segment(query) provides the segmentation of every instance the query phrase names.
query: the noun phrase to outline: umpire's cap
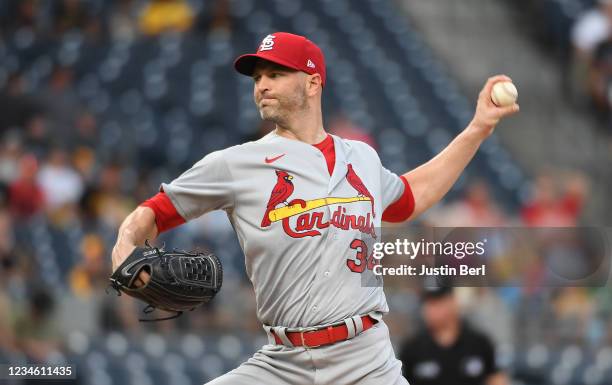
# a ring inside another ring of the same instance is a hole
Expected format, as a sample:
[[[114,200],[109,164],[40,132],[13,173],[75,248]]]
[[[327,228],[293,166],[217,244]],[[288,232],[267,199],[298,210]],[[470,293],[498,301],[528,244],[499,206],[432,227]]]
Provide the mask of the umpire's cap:
[[[424,282],[421,294],[421,298],[423,302],[432,299],[442,298],[442,297],[453,294],[453,289],[452,282],[448,279],[445,278],[427,277]]]

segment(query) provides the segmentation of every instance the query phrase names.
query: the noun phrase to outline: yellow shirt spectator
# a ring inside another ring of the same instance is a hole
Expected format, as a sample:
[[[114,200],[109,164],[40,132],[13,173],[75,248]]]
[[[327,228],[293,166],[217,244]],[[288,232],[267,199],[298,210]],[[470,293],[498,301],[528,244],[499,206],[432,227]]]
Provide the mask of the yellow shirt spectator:
[[[189,4],[183,0],[153,0],[146,6],[140,16],[139,25],[142,32],[147,35],[157,35],[163,32],[170,31],[182,32],[187,30],[192,26],[194,18],[193,12]]]

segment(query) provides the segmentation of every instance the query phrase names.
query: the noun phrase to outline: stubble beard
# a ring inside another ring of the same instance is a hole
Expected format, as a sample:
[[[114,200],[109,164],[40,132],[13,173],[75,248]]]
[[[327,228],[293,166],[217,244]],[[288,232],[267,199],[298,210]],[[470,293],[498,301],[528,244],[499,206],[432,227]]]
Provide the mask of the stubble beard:
[[[304,88],[296,90],[293,94],[285,97],[276,97],[277,103],[274,105],[269,105],[263,108],[258,107],[261,119],[266,121],[270,121],[285,128],[291,117],[304,112],[309,108]]]

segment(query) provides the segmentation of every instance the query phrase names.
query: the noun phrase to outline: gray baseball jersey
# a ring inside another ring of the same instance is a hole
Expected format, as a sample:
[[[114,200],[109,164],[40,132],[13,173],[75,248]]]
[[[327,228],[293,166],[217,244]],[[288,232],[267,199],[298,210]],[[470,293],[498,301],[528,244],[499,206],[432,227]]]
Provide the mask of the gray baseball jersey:
[[[245,257],[246,270],[255,290],[258,316],[261,322],[268,325],[291,327],[303,327],[330,324],[356,315],[374,312],[387,312],[388,308],[382,287],[362,287],[361,274],[371,267],[367,240],[375,239],[384,209],[400,198],[405,189],[404,181],[383,167],[375,150],[363,142],[346,140],[333,136],[335,151],[335,166],[331,177],[323,153],[312,145],[280,136],[273,132],[259,140],[235,146],[209,154],[169,184],[162,184],[163,191],[167,194],[178,212],[187,221],[213,210],[225,210],[236,232]]]

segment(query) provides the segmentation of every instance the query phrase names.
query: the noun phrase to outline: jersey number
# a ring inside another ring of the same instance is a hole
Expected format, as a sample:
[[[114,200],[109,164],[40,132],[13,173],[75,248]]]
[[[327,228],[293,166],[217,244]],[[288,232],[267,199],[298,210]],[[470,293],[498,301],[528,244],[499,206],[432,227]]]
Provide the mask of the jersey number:
[[[359,239],[354,239],[350,244],[350,248],[356,250],[356,254],[355,259],[347,259],[347,265],[349,269],[353,272],[358,273],[363,273],[367,267],[368,270],[373,270],[374,266],[379,262],[373,257],[373,253],[368,253],[368,246],[363,240]]]

